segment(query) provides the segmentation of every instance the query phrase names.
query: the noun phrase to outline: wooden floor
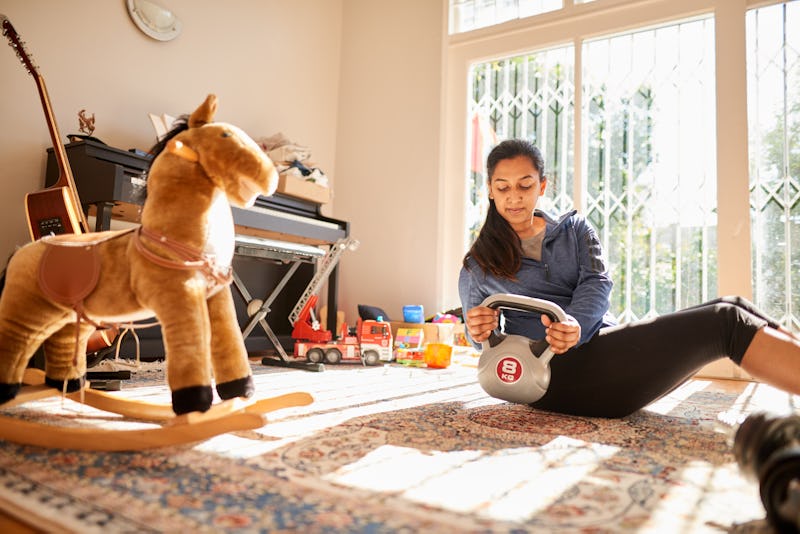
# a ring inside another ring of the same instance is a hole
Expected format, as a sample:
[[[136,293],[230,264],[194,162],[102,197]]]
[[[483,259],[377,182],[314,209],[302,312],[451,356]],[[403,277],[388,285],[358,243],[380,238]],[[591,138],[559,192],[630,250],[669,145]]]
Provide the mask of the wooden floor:
[[[0,509],[0,533],[7,534],[46,534],[50,530],[41,530],[12,516]],[[748,383],[747,381],[739,380],[710,379],[712,383],[711,390],[730,392],[742,392]]]
[[[38,534],[43,533],[46,531],[36,529],[15,519],[1,511],[0,512],[0,532],[11,534]]]

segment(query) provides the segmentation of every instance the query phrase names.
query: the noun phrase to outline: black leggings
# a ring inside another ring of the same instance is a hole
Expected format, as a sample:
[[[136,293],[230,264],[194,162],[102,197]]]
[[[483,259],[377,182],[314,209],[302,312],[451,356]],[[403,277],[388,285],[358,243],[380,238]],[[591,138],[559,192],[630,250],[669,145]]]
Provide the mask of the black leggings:
[[[737,297],[725,297],[655,318],[602,329],[588,342],[563,354],[555,356],[550,363],[552,372],[550,386],[544,397],[530,406],[540,409],[574,415],[617,418],[633,413],[673,390],[705,365],[726,356],[739,365],[756,331],[768,325],[777,329],[777,323],[766,316],[747,300]]]

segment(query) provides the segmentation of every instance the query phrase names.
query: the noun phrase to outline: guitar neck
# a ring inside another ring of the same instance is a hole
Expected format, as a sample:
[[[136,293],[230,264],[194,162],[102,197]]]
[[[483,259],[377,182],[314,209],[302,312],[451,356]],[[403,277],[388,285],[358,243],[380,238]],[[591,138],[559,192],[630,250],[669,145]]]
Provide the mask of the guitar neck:
[[[49,98],[44,80],[40,74],[36,73],[34,76],[45,116],[55,155],[59,170],[59,177],[56,183],[52,187],[67,187],[72,193],[73,208],[79,217],[84,231],[88,231],[88,224],[83,210],[81,206],[76,184],[71,169],[55,118]]]

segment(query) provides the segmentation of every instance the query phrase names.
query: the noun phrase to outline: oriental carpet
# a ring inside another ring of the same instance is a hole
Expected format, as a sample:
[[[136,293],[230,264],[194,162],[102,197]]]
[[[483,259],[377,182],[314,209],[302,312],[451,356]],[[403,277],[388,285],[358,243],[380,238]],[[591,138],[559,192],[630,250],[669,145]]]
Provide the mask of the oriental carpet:
[[[712,387],[711,380],[694,379],[646,409],[620,420],[560,416],[491,399],[477,386],[473,357],[463,356],[447,369],[408,368],[394,364],[369,368],[351,364],[329,365],[323,373],[268,367],[253,360],[258,396],[265,397],[293,391],[308,391],[316,398],[312,405],[269,413],[268,424],[257,430],[223,435],[199,444],[134,453],[102,453],[36,448],[0,442],[0,508],[48,532],[396,533],[660,532],[768,532],[756,482],[741,474],[730,451],[734,425],[754,410],[794,410],[797,399],[766,386],[743,382],[729,390]],[[132,428],[148,426],[60,399],[48,399],[3,411],[26,419]],[[165,403],[171,398],[162,374],[149,372],[146,378],[127,382],[119,394]]]

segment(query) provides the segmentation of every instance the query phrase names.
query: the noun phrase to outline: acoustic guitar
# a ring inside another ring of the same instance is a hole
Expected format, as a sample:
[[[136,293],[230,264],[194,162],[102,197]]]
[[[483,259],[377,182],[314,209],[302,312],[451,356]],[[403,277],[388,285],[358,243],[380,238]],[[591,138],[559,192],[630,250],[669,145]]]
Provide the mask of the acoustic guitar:
[[[26,194],[26,214],[31,237],[34,241],[46,235],[69,233],[81,234],[89,231],[85,214],[81,206],[74,179],[55,119],[43,78],[27,52],[21,39],[7,17],[0,14],[3,34],[7,39],[28,72],[34,77],[43,108],[59,170],[59,177],[55,184],[43,190]],[[87,355],[111,346],[119,331],[117,327],[110,327],[105,329],[101,329],[92,334],[88,343]]]
[[[27,194],[25,201],[26,213],[30,234],[34,241],[48,234],[77,233],[88,232],[87,220],[80,203],[75,183],[55,119],[44,80],[25,48],[24,43],[15,30],[8,18],[0,14],[3,33],[28,72],[35,80],[43,108],[59,170],[59,177],[55,184],[45,189]]]

